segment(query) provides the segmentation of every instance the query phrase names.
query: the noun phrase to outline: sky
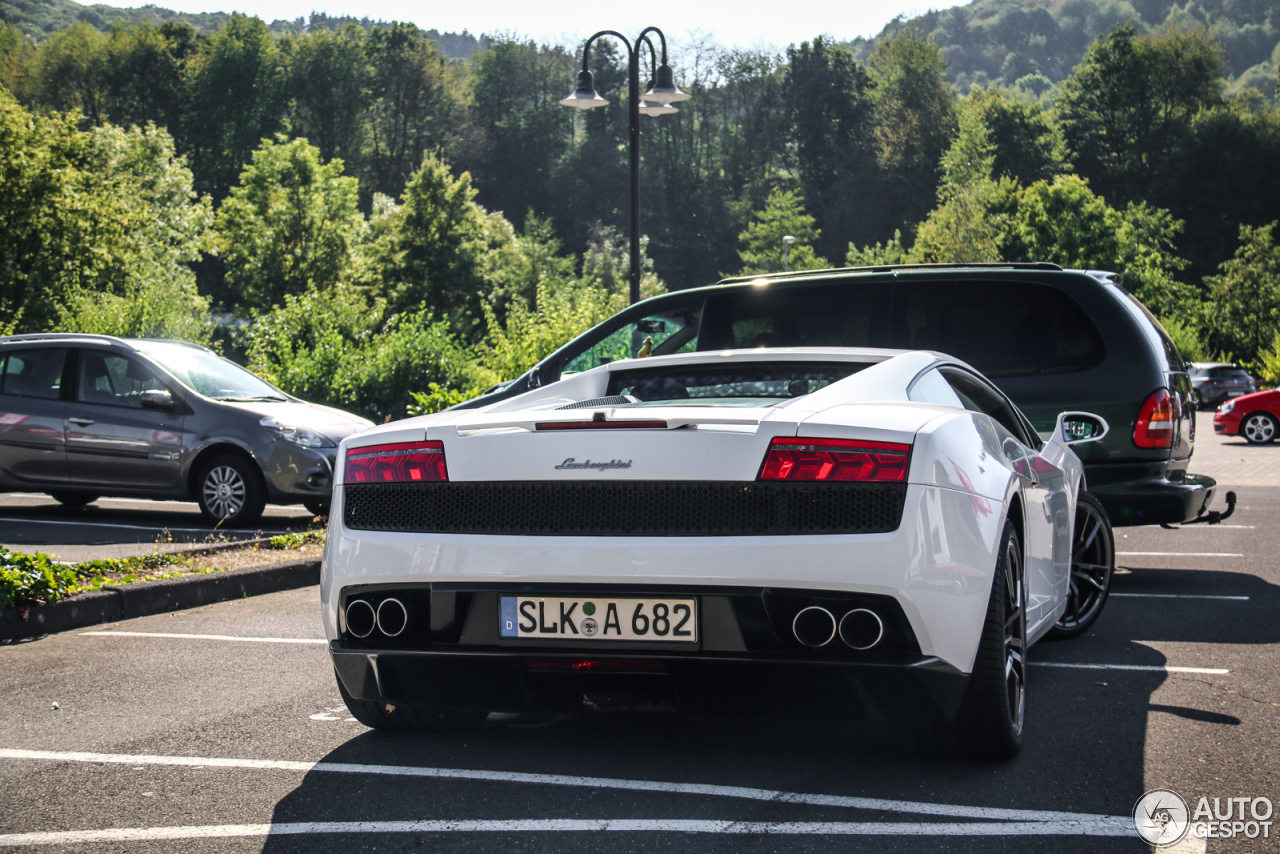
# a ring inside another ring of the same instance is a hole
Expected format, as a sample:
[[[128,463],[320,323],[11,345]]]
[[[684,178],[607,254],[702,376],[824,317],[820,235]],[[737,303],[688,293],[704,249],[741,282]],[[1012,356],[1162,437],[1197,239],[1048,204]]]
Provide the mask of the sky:
[[[802,2],[798,5],[757,0],[682,0],[676,3],[634,4],[650,11],[611,9],[606,5],[520,0],[488,0],[427,4],[405,0],[386,0],[376,3],[358,0],[154,0],[158,5],[184,12],[240,11],[266,20],[305,18],[313,9],[327,14],[413,22],[424,29],[479,34],[506,32],[554,43],[578,43],[597,30],[614,29],[631,38],[646,26],[658,26],[672,43],[702,34],[725,46],[784,48],[824,33],[841,40],[874,35],[897,14],[917,15],[925,9],[918,0],[854,0],[850,2]],[[141,5],[121,0],[113,0],[112,5]],[[942,8],[964,0],[938,4]]]

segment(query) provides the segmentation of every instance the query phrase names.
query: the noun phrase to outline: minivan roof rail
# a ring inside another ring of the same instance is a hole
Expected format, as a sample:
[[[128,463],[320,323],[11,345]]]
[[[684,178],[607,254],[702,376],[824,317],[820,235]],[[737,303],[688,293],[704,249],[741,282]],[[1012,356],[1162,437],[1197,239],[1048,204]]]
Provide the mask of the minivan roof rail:
[[[770,280],[811,276],[827,276],[851,273],[874,272],[891,272],[905,270],[965,269],[970,268],[1063,271],[1064,268],[1057,264],[1046,262],[963,262],[955,263],[900,264],[847,267],[784,272],[730,277],[722,279],[716,284],[731,284],[766,279]]]
[[[111,343],[128,343],[121,339],[110,335],[57,332],[47,332],[45,333],[26,333],[9,335],[0,337],[0,342],[15,340],[33,341],[38,340],[54,340],[87,339]]]

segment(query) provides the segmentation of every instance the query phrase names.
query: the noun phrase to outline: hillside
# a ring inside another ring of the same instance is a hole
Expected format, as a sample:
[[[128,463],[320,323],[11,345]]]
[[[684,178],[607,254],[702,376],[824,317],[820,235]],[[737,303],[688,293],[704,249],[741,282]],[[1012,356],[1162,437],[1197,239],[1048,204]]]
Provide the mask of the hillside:
[[[188,24],[199,32],[209,34],[223,26],[230,16],[230,12],[184,13],[149,4],[141,7],[123,8],[100,4],[85,6],[70,0],[0,0],[0,20],[15,24],[27,34],[37,39],[82,21],[105,32],[117,23],[132,24],[147,21],[157,24],[169,22]],[[386,23],[368,18],[333,17],[314,12],[309,19],[276,20],[269,23],[269,29],[276,34],[301,34],[310,29],[324,28],[334,30],[346,23],[356,23],[368,30]],[[441,33],[433,29],[426,33],[448,57],[467,58],[484,46],[484,40],[468,33]]]
[[[1008,87],[1025,78],[1024,88],[1044,89],[1068,76],[1095,38],[1118,24],[1132,20],[1151,33],[1169,27],[1203,26],[1224,50],[1227,74],[1238,90],[1250,85],[1274,96],[1280,48],[1280,5],[1270,0],[1188,0],[1182,5],[1170,0],[974,0],[967,5],[931,11],[912,19],[895,18],[878,37],[848,43],[860,60],[869,56],[878,40],[913,24],[938,42],[948,63],[954,84],[963,92],[972,85],[999,82]]]

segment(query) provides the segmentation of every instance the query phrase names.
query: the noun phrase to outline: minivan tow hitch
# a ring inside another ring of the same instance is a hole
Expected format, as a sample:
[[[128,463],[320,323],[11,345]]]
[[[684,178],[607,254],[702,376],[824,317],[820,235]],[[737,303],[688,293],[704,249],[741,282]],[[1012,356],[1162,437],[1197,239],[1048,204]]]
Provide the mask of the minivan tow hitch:
[[[1212,525],[1218,524],[1232,515],[1236,507],[1237,497],[1234,491],[1228,491],[1225,496],[1227,507],[1226,512],[1213,511],[1203,512],[1196,518],[1180,525],[1173,525],[1166,523],[1161,523],[1161,527],[1172,530],[1176,530],[1185,525],[1205,523]]]

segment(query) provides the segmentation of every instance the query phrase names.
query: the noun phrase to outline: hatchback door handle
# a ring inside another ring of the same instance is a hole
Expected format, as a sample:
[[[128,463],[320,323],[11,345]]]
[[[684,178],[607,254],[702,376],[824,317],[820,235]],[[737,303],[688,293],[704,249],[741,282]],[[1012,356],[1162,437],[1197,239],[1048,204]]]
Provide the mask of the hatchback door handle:
[[[68,418],[68,421],[79,426],[87,426],[92,425],[96,422],[93,419],[76,417]]]

